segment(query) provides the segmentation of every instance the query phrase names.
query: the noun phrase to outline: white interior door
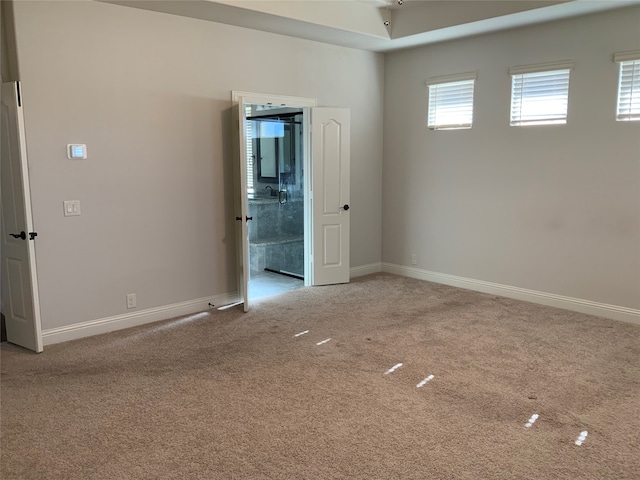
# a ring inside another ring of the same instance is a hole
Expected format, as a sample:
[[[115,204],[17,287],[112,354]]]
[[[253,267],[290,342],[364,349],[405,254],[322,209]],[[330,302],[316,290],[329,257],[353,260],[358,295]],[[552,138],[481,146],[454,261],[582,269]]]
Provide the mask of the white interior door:
[[[244,110],[245,104],[241,99],[234,110],[234,116],[237,116],[239,134],[237,144],[239,148],[235,169],[237,190],[236,194],[235,217],[236,222],[238,285],[238,292],[239,298],[246,313],[249,309],[249,249],[248,228],[247,224],[248,218],[248,208],[246,144],[246,126]]]
[[[1,177],[2,201],[2,309],[5,316],[8,341],[37,352],[43,351],[35,257],[34,240],[32,236],[33,229],[23,112],[20,99],[20,86],[18,82],[2,83],[1,100]]]
[[[325,285],[349,282],[350,266],[349,252],[350,244],[350,119],[350,110],[345,108],[331,108],[315,107],[311,109],[312,161],[313,261],[313,285]]]

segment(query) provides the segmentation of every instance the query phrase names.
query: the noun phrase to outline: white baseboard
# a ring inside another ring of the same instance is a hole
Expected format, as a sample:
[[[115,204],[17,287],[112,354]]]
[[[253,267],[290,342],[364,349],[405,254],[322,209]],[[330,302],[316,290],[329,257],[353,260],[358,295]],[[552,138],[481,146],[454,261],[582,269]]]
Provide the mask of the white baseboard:
[[[381,262],[350,268],[350,277],[353,278],[379,272],[385,272],[418,279],[545,305],[632,323],[640,325],[640,310],[542,292],[446,274],[395,264]],[[80,323],[67,326],[43,330],[43,344],[48,345],[105,333],[208,310],[209,303],[219,306],[238,302],[237,291],[218,295],[95,320]]]
[[[382,265],[381,261],[376,263],[368,264],[360,266],[350,268],[350,278],[354,278],[374,273],[378,273],[382,271]]]
[[[640,324],[640,310],[548,293],[473,279],[429,271],[417,268],[382,262],[382,271],[408,277],[496,295],[569,310],[637,324]]]
[[[209,303],[219,306],[237,302],[238,298],[236,292],[224,294],[187,301],[104,318],[75,324],[67,326],[43,330],[43,344],[48,345],[105,333],[168,319],[178,316],[205,311],[209,309]]]

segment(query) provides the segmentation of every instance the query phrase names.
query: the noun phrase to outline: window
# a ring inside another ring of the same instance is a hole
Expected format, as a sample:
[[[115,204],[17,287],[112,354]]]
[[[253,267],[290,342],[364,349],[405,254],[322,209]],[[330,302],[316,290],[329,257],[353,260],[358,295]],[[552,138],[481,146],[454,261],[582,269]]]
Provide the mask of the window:
[[[255,193],[254,182],[254,170],[255,158],[253,150],[254,122],[250,120],[245,120],[246,132],[245,131],[246,139],[246,155],[247,159],[246,166],[247,164],[246,171],[247,193],[251,194]],[[252,110],[250,104],[245,107],[245,118],[252,116]]]
[[[619,78],[616,121],[636,121],[640,120],[640,51],[621,53],[614,55],[614,61],[618,62],[620,67]]]
[[[430,79],[427,84],[429,90],[428,107],[428,129],[458,129],[471,128],[473,116],[473,104],[474,86],[476,77],[475,73],[466,74]]]
[[[570,71],[573,66],[572,62],[558,63],[511,68],[509,73],[512,77],[511,110],[510,126],[520,126],[558,124],[565,124],[567,120],[568,94]]]

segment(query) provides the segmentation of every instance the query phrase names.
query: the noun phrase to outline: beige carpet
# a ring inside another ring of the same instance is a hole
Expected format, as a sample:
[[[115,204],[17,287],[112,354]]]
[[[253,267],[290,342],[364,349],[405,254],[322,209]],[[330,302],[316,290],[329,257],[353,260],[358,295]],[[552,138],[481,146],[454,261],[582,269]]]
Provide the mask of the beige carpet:
[[[247,315],[236,309],[202,314],[48,347],[39,356],[6,344],[2,345],[1,479],[572,479],[640,479],[640,326],[599,318],[385,274],[359,278],[348,285],[302,289],[261,303]],[[581,446],[574,444],[582,431],[589,432]],[[534,413],[540,415],[530,428],[524,426]],[[432,375],[432,379],[420,388],[415,385]]]

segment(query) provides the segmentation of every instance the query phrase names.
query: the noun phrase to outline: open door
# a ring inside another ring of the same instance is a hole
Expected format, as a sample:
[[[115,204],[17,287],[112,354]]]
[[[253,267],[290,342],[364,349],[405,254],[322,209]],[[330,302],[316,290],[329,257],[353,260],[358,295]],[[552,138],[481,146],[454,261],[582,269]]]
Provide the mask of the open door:
[[[315,99],[258,94],[234,91],[232,95],[234,122],[237,126],[238,137],[234,142],[237,149],[235,170],[237,191],[235,209],[238,261],[238,286],[239,300],[244,303],[244,312],[249,310],[249,243],[247,222],[252,220],[248,215],[247,170],[246,157],[248,136],[245,118],[246,106],[251,105],[273,105],[298,108],[304,110],[304,171],[309,173],[304,175],[305,201],[305,285],[322,285],[348,283],[350,274],[349,246],[350,210],[350,110],[345,108],[317,108]],[[310,112],[311,125],[307,124]]]
[[[249,311],[249,248],[248,229],[247,222],[250,221],[248,214],[248,204],[246,166],[246,125],[244,112],[245,104],[240,98],[240,102],[234,106],[233,115],[238,127],[238,137],[234,143],[238,146],[238,155],[236,155],[235,169],[236,185],[237,191],[235,196],[236,200],[235,208],[236,216],[236,236],[238,283],[238,295],[240,300],[243,304],[244,312]]]
[[[313,107],[311,111],[312,157],[312,186],[313,272],[313,285],[322,285],[348,283],[350,274],[349,241],[350,229],[350,110],[345,108],[333,108]]]
[[[254,105],[259,105],[296,108],[304,111],[305,121],[308,122],[308,109],[316,105],[316,99],[236,91],[232,91],[233,121],[237,128],[232,129],[239,134],[234,140],[235,155],[236,201],[234,208],[236,222],[238,287],[239,302],[244,303],[244,312],[249,310],[249,283],[250,271],[248,226],[247,222],[252,221],[248,214],[249,210],[249,199],[247,185],[247,143],[252,141],[251,136],[247,131],[247,122],[245,121],[247,106]],[[309,271],[310,257],[307,239],[311,230],[308,211],[306,193],[310,188],[307,181],[308,176],[304,174],[305,190],[305,245],[304,249],[305,261],[304,269],[305,273],[305,286],[309,277]],[[309,154],[308,129],[305,122],[303,146],[304,155],[304,172],[309,171]]]
[[[1,166],[2,212],[2,308],[5,315],[8,341],[39,353],[43,350],[35,256],[35,234],[33,227],[23,113],[20,96],[20,84],[16,82],[2,83],[1,98]]]

